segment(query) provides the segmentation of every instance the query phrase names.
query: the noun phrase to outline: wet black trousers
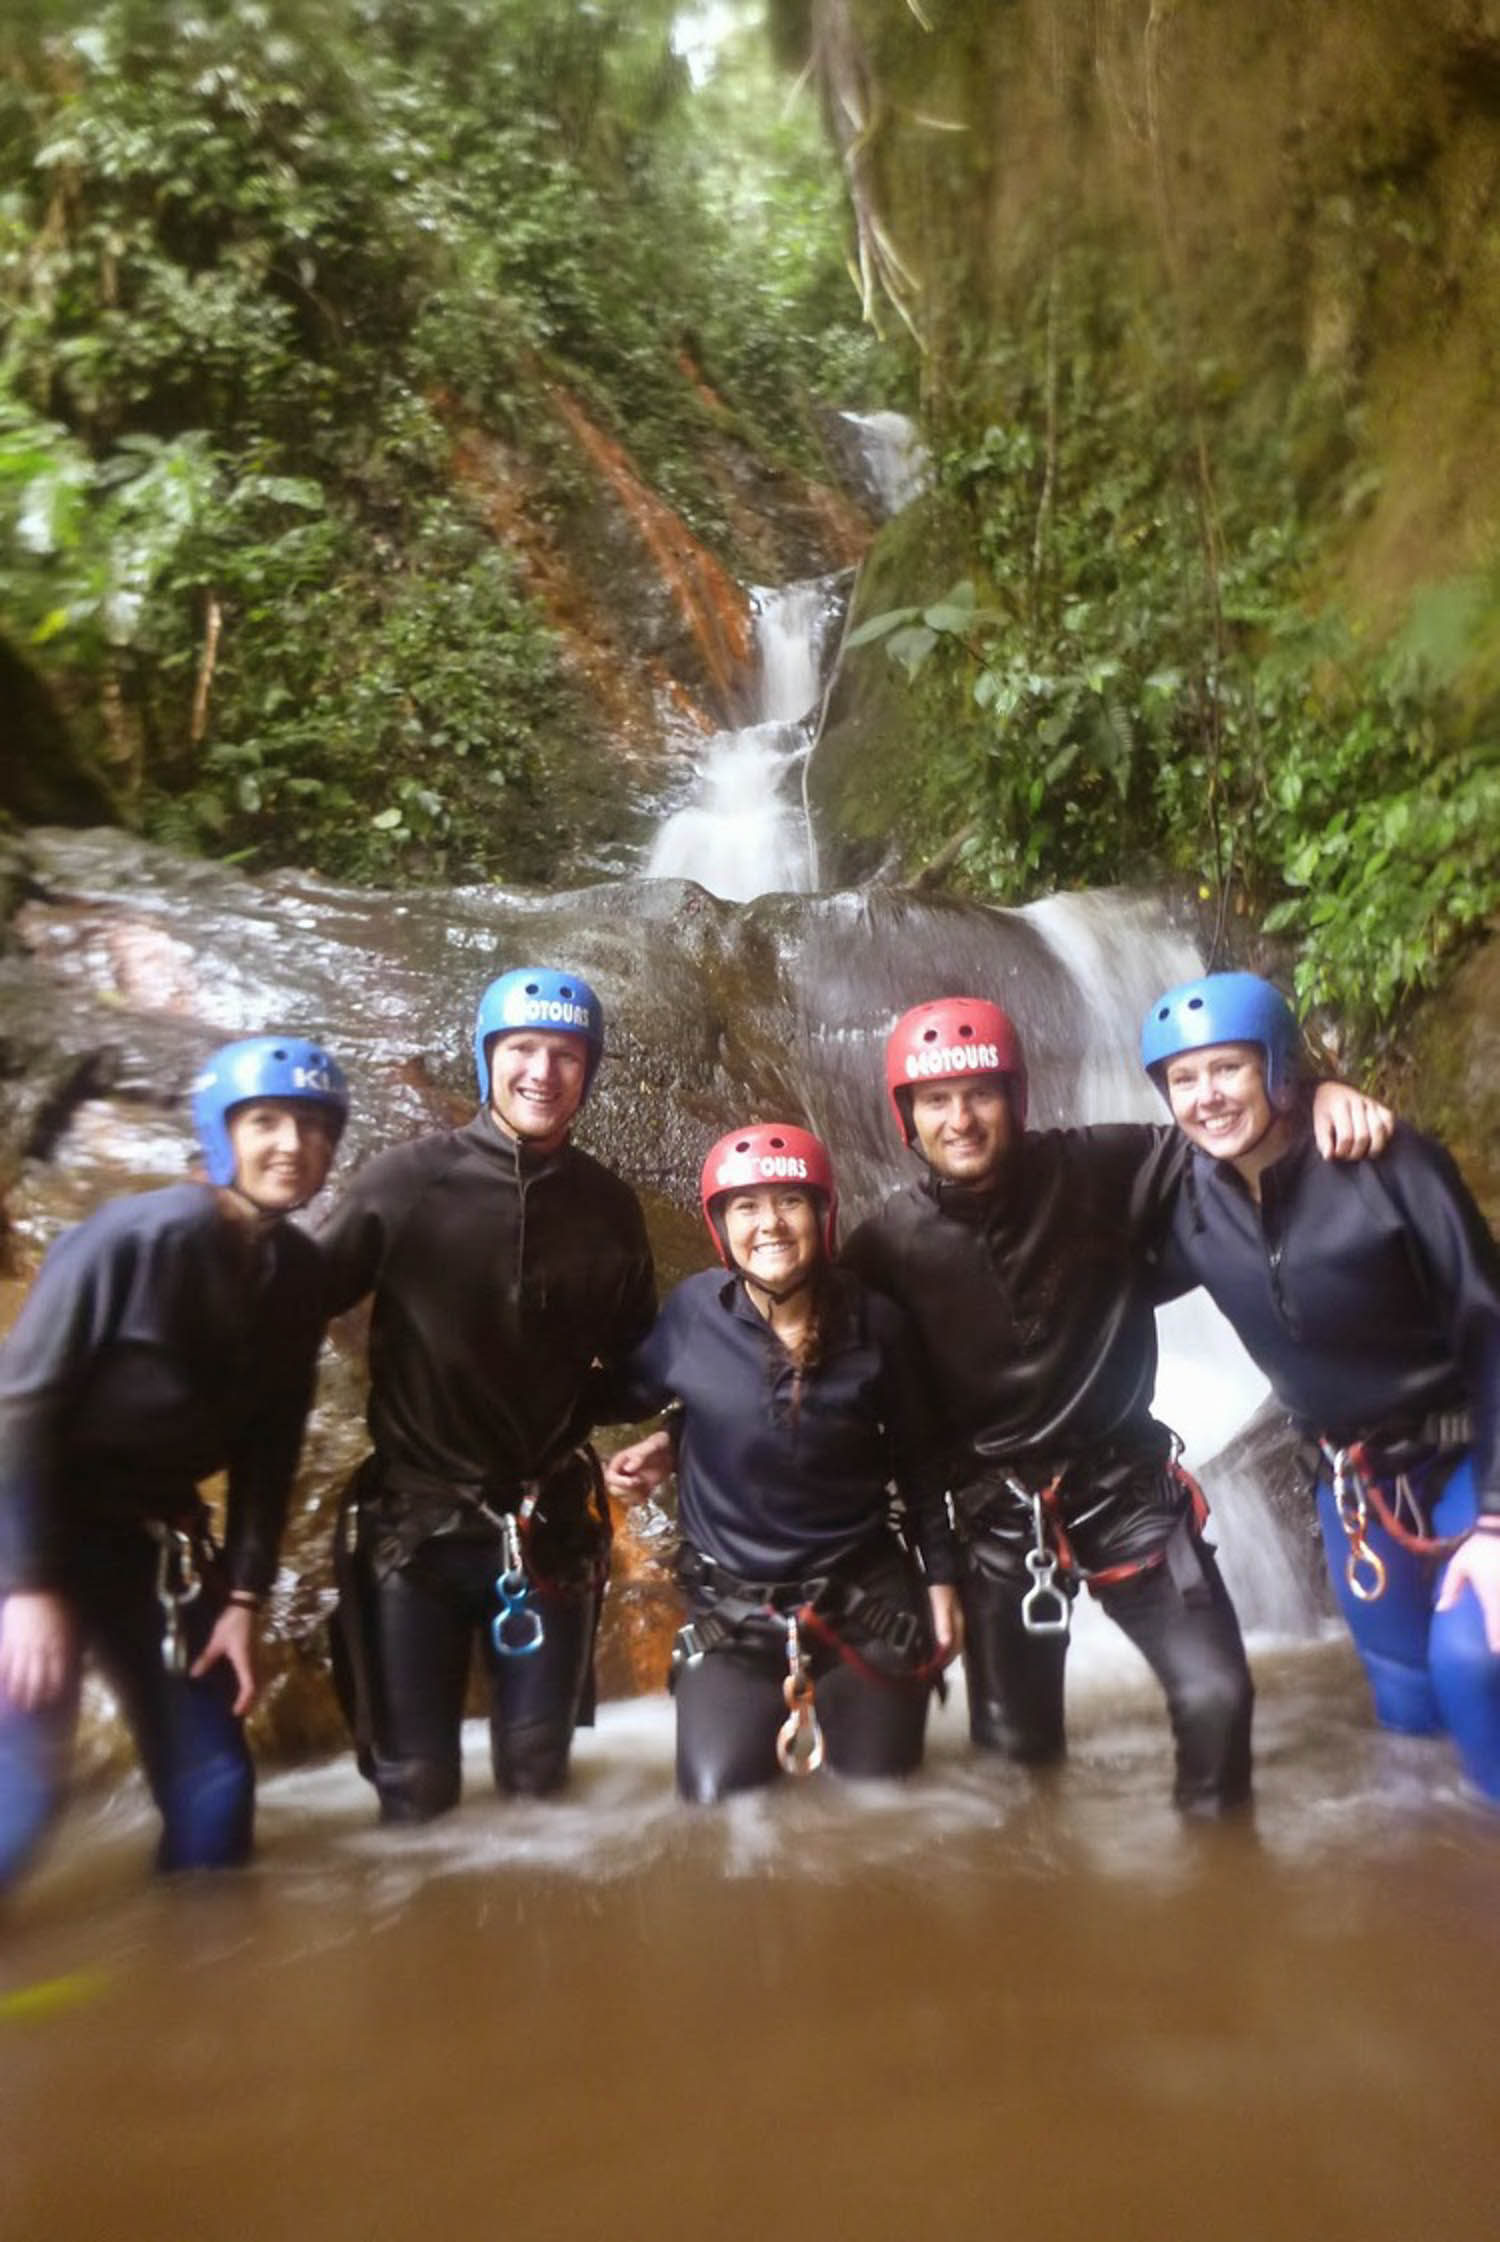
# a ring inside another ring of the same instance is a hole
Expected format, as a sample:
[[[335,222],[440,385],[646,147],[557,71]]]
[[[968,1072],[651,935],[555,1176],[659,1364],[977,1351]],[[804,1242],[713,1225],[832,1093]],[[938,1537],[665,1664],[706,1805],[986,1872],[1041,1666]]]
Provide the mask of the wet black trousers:
[[[1186,1813],[1207,1818],[1243,1803],[1250,1795],[1253,1688],[1238,1621],[1211,1551],[1185,1520],[1176,1529],[1170,1557],[1099,1593],[1103,1608],[1143,1654],[1165,1691],[1177,1755],[1173,1802]],[[971,1549],[969,1570],[961,1588],[966,1631],[965,1662],[973,1742],[1030,1765],[1057,1761],[1065,1752],[1064,1699],[1066,1635],[1028,1635],[1021,1620],[1021,1601],[1030,1581],[1010,1568],[1011,1551],[990,1542]]]
[[[781,1776],[775,1741],[787,1714],[783,1688],[788,1674],[785,1625],[768,1620],[754,1622],[729,1641],[678,1668],[675,1682],[677,1788],[684,1800],[709,1804],[731,1793],[772,1783]],[[893,1777],[911,1773],[921,1763],[932,1684],[904,1678],[915,1661],[926,1660],[930,1650],[925,1593],[903,1556],[861,1574],[861,1586],[898,1610],[911,1610],[918,1622],[918,1646],[904,1657],[887,1645],[850,1634],[862,1660],[883,1678],[860,1672],[829,1646],[806,1641],[817,1718],[823,1731],[827,1767],[845,1778]],[[714,1609],[713,1598],[696,1592],[690,1597],[695,1617]]]
[[[383,1822],[425,1822],[456,1805],[461,1791],[461,1727],[473,1646],[478,1638],[488,1689],[492,1765],[499,1791],[539,1797],[560,1787],[566,1778],[572,1740],[592,1663],[596,1593],[588,1588],[540,1596],[533,1606],[542,1616],[545,1637],[536,1652],[510,1657],[496,1651],[489,1628],[496,1613],[497,1549],[490,1540],[438,1535],[420,1543],[403,1565],[377,1573],[365,1550],[355,1551],[335,1633],[335,1678],[359,1745],[361,1771],[376,1785]],[[347,1638],[351,1618],[359,1623],[358,1641]]]

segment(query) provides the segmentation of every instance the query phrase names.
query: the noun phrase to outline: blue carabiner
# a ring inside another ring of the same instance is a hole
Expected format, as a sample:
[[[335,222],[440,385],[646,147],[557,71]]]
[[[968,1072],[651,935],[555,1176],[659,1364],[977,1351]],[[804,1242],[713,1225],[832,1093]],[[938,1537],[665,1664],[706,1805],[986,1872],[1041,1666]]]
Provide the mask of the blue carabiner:
[[[491,1625],[491,1637],[495,1650],[502,1656],[523,1656],[535,1653],[542,1646],[545,1630],[541,1613],[532,1605],[529,1585],[523,1569],[516,1567],[502,1571],[496,1581],[496,1592],[501,1607]]]

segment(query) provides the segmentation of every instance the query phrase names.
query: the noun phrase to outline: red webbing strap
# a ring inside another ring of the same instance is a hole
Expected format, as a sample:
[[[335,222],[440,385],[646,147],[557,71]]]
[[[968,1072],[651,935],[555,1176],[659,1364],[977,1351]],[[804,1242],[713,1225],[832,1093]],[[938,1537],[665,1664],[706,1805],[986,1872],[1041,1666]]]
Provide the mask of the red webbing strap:
[[[1400,1547],[1413,1554],[1444,1557],[1452,1554],[1467,1536],[1467,1531],[1453,1536],[1429,1536],[1415,1532],[1400,1521],[1391,1510],[1364,1446],[1357,1443],[1346,1450],[1348,1465],[1356,1473],[1369,1508],[1387,1535]]]
[[[1063,1474],[1059,1474],[1039,1493],[1060,1567],[1094,1591],[1122,1584],[1164,1563],[1166,1555],[1166,1545],[1143,1556],[1091,1571],[1079,1564],[1062,1519],[1059,1491]],[[1210,1515],[1208,1501],[1198,1481],[1175,1460],[1168,1466],[1171,1477],[1188,1491],[1195,1531],[1201,1533]]]
[[[835,1651],[839,1657],[863,1678],[890,1686],[931,1685],[959,1654],[956,1646],[934,1654],[917,1665],[897,1671],[876,1666],[845,1640],[811,1604],[805,1604],[796,1613],[799,1629]]]

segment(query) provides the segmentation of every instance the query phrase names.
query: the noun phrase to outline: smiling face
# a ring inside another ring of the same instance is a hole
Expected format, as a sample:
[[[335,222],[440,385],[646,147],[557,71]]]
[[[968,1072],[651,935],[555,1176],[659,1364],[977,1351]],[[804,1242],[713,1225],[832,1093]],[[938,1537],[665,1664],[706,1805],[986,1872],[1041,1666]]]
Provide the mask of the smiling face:
[[[562,1144],[584,1096],[587,1067],[586,1045],[577,1037],[550,1031],[526,1030],[498,1038],[490,1047],[490,1110],[505,1133],[541,1152],[556,1149]]]
[[[821,1222],[815,1196],[805,1189],[780,1185],[770,1185],[730,1193],[718,1205],[729,1257],[750,1284],[772,1298],[782,1298],[806,1284],[822,1255]]]
[[[279,1214],[292,1211],[314,1197],[326,1179],[335,1151],[335,1128],[325,1108],[305,1100],[270,1098],[246,1102],[231,1109],[225,1123],[235,1163],[233,1189],[260,1211]]]
[[[993,1179],[1015,1139],[1013,1115],[1003,1075],[985,1074],[966,1079],[920,1085],[910,1092],[912,1126],[921,1153],[938,1176],[954,1183],[980,1184]]]
[[[1216,1159],[1237,1163],[1256,1156],[1262,1166],[1275,1154],[1285,1129],[1265,1087],[1263,1053],[1258,1045],[1234,1041],[1180,1054],[1165,1063],[1163,1079],[1174,1118],[1194,1145]]]

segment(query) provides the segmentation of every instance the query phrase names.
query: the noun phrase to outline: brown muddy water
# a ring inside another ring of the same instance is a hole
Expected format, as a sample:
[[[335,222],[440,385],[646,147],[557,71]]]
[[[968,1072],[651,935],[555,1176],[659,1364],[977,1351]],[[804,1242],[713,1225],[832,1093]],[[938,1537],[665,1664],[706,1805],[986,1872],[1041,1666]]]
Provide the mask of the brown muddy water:
[[[1181,1827],[1165,1802],[1168,1767],[1160,1708],[1145,1672],[1096,1619],[1076,1647],[1070,1766],[1043,1783],[968,1753],[957,1703],[936,1715],[928,1769],[912,1785],[841,1790],[831,1780],[691,1812],[672,1799],[670,1712],[660,1697],[605,1707],[563,1801],[499,1806],[488,1793],[477,1731],[463,1809],[425,1832],[381,1833],[347,1764],[270,1777],[262,1788],[260,1861],[248,1875],[167,1889],[143,1875],[150,1825],[135,1783],[76,1805],[47,1866],[10,1906],[0,1959],[0,2218],[8,2242],[369,2238],[373,2242],[498,2235],[524,2242],[603,2238],[1054,2237],[1245,2242],[1494,2236],[1500,1821],[1465,1801],[1444,1746],[1382,1737],[1370,1725],[1352,1655],[1341,1641],[1257,1647],[1259,1799],[1253,1823],[1207,1831]]]

